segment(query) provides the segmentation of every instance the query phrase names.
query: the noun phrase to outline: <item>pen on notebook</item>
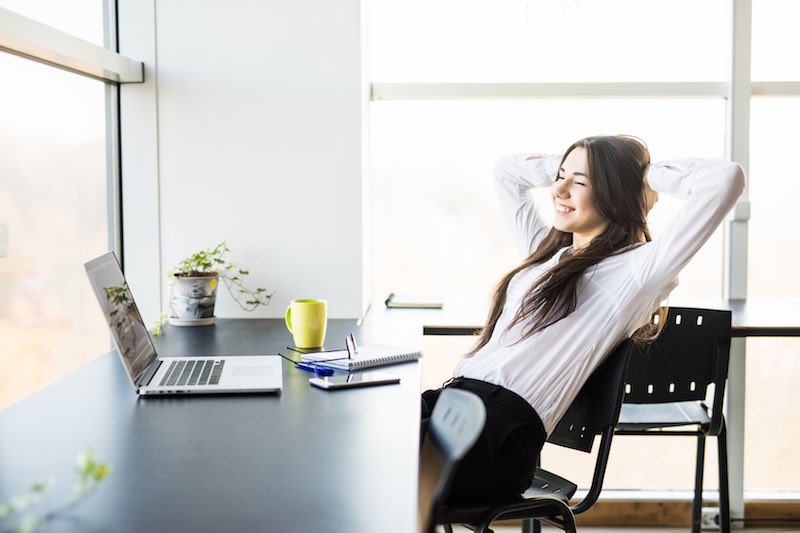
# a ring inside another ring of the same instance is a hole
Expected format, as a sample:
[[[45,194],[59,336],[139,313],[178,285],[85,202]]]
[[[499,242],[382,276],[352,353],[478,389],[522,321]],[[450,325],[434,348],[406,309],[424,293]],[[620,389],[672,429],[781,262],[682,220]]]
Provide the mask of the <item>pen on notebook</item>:
[[[318,376],[329,376],[334,374],[334,370],[332,368],[315,363],[311,363],[299,361],[295,361],[284,355],[280,353],[278,353],[279,356],[294,364],[296,368],[307,371],[311,372],[315,372]]]
[[[312,363],[299,362],[295,362],[296,367],[300,369],[308,371],[313,372],[320,376],[329,376],[334,374],[334,370],[331,368],[316,364]]]

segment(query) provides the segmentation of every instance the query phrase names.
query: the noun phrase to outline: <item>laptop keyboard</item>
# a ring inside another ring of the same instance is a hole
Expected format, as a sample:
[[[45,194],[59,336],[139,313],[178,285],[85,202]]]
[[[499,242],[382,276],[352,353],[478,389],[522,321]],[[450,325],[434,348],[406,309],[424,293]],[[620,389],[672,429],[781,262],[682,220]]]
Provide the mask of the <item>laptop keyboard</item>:
[[[158,386],[212,385],[218,385],[225,362],[224,360],[187,360],[185,361],[172,361],[165,375]]]

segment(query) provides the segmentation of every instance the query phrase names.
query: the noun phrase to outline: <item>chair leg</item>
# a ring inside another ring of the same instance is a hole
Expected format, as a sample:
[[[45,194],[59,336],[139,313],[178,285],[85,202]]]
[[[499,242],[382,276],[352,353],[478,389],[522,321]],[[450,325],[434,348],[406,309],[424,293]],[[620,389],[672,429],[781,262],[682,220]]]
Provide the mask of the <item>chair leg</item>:
[[[450,524],[444,524],[443,526],[445,533],[453,533],[452,525]]]
[[[691,529],[692,533],[700,533],[701,529],[701,518],[703,495],[703,483],[705,451],[705,435],[698,434],[696,465],[695,489],[692,512],[692,522]]]
[[[522,533],[541,533],[541,524],[539,520],[531,519],[523,519],[522,522]]]
[[[717,438],[718,446],[719,489],[720,504],[720,525],[721,533],[730,533],[731,524],[730,519],[729,485],[728,474],[727,441],[726,427],[724,418],[722,419],[721,431]]]
[[[565,533],[576,533],[576,524],[574,516],[572,512],[568,512],[563,515],[564,522],[563,527]]]

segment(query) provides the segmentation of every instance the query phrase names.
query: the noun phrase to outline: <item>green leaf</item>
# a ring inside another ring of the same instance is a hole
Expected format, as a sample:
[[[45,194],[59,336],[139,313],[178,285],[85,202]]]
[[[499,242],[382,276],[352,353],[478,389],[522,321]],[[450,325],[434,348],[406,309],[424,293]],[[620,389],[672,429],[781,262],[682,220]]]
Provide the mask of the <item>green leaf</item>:
[[[20,533],[33,533],[38,530],[42,523],[41,518],[34,515],[25,516],[19,523],[17,530]]]
[[[0,518],[6,518],[14,514],[14,512],[10,505],[2,501],[0,501]]]
[[[89,464],[92,460],[92,451],[85,451],[78,454],[76,458],[76,466],[80,474],[84,473],[88,467]]]
[[[28,506],[28,502],[26,498],[19,496],[15,496],[17,497],[13,497],[9,503],[12,514],[21,512]]]
[[[111,474],[111,469],[109,465],[105,463],[100,463],[97,467],[94,473],[94,477],[95,481],[100,482]]]

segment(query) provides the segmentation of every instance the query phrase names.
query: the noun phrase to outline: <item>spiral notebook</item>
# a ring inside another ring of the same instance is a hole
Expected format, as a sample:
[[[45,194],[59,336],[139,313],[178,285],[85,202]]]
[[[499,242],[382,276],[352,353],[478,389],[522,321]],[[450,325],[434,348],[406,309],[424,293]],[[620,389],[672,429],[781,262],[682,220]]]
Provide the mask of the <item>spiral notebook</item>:
[[[348,352],[344,350],[302,354],[301,360],[305,362],[318,362],[328,367],[350,371],[410,361],[417,360],[423,356],[420,350],[411,350],[390,346],[375,344],[358,346],[356,356],[352,359],[348,359]]]

